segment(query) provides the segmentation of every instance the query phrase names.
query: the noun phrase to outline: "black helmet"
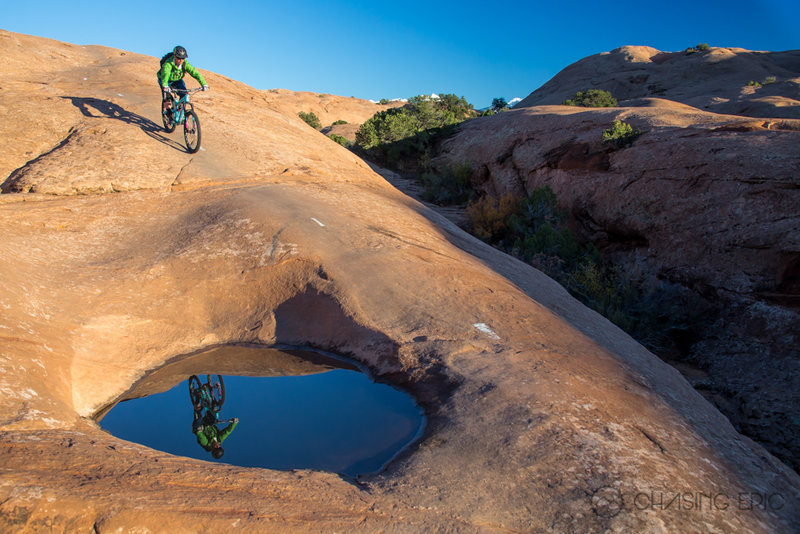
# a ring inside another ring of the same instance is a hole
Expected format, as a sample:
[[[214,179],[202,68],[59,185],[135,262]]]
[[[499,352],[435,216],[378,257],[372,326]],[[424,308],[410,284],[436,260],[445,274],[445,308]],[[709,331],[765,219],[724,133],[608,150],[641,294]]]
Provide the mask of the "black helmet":
[[[221,458],[224,454],[224,448],[223,450],[220,446],[219,448],[215,448],[211,450],[213,458],[217,459]]]
[[[180,59],[186,59],[188,56],[187,52],[185,48],[181,46],[176,46],[173,50],[173,54],[175,58]]]

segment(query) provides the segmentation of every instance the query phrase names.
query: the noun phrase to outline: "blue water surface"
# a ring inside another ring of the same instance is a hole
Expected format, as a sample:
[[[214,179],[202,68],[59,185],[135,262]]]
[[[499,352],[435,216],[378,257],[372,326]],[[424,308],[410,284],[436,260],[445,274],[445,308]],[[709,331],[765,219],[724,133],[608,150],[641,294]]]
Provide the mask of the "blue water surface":
[[[279,469],[319,469],[353,476],[377,471],[398,452],[415,439],[423,423],[422,413],[410,396],[387,385],[372,382],[365,374],[351,370],[335,369],[323,373],[301,376],[263,377],[223,376],[227,397],[220,413],[220,419],[239,418],[239,424],[223,444],[224,456],[216,460],[198,444],[192,430],[193,412],[186,380],[165,392],[119,403],[100,420],[101,427],[120,438],[173,454],[211,461],[220,461],[240,466]]]

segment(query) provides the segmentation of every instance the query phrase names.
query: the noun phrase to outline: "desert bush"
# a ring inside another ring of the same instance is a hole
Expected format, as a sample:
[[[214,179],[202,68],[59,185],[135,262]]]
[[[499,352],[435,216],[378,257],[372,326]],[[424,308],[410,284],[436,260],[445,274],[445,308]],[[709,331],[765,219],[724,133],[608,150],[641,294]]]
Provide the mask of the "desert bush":
[[[343,146],[348,148],[352,145],[351,141],[350,141],[344,137],[338,134],[330,134],[329,138]]]
[[[472,225],[472,233],[481,239],[490,242],[495,242],[504,238],[508,229],[508,219],[518,208],[519,201],[513,194],[507,194],[497,200],[488,195],[484,195],[480,199],[470,202],[466,209],[466,214]]]
[[[762,83],[763,85],[767,85],[775,83],[777,80],[778,79],[774,76],[769,76],[765,78]]]
[[[584,251],[576,241],[572,232],[566,227],[558,229],[549,224],[542,224],[534,231],[518,238],[514,241],[513,250],[516,255],[528,262],[532,262],[539,256],[558,258],[558,269],[567,270],[574,268]]]
[[[363,150],[369,150],[385,144],[394,142],[411,136],[417,131],[415,122],[412,116],[402,111],[403,108],[394,108],[379,112],[362,124],[356,134],[356,142]]]
[[[562,102],[562,105],[588,107],[615,107],[618,103],[609,91],[597,89],[589,89],[591,90],[577,92],[573,97]]]
[[[510,243],[513,253],[529,263],[538,255],[556,257],[568,267],[572,267],[585,252],[576,241],[573,234],[566,226],[567,212],[558,208],[556,195],[548,185],[533,190],[528,197],[521,200],[516,211],[510,216],[507,223],[508,229],[507,243]]]
[[[380,162],[397,170],[418,170],[425,167],[431,153],[433,145],[443,138],[453,133],[453,127],[467,118],[475,114],[473,107],[462,97],[451,94],[444,94],[436,98],[422,95],[410,98],[406,106],[380,111],[363,123],[356,134],[356,144],[366,157]]]
[[[337,125],[348,124],[348,122],[340,119],[332,123],[332,125]]]
[[[549,186],[534,189],[525,199],[517,200],[509,196],[498,201],[487,197],[471,202],[466,209],[476,236],[532,265],[557,281],[579,300],[607,318],[652,350],[663,353],[674,353],[676,349],[675,335],[691,337],[693,329],[702,323],[702,311],[688,304],[687,297],[678,286],[644,273],[635,266],[623,268],[605,262],[596,247],[590,243],[581,245],[567,226],[568,213],[558,207],[557,197]]]
[[[297,114],[300,118],[312,127],[316,129],[321,129],[321,124],[320,120],[317,115],[313,112],[305,112],[301,111]]]
[[[631,125],[619,120],[615,120],[610,129],[607,129],[602,132],[601,139],[603,144],[611,144],[618,148],[622,148],[631,145],[636,138],[641,135],[642,132],[634,129]]]
[[[470,183],[471,169],[469,164],[461,163],[445,169],[441,172],[428,171],[422,174],[420,178],[425,188],[423,199],[441,205],[448,205],[461,204],[470,200],[474,193]]]
[[[569,273],[568,286],[573,294],[579,298],[582,302],[611,320],[619,326],[628,323],[626,314],[621,310],[623,301],[613,277],[594,262],[584,262]]]
[[[526,198],[519,200],[508,194],[499,200],[486,196],[470,203],[466,209],[475,235],[527,261],[531,261],[535,256],[551,256],[560,258],[557,263],[572,265],[586,252],[577,242],[572,233],[566,226],[567,212],[558,208],[556,195],[549,186],[534,189]]]
[[[752,80],[747,83],[747,86],[751,86],[757,88],[763,87],[762,86],[762,84],[756,81],[755,81]]]
[[[700,43],[696,45],[697,46],[687,48],[685,52],[688,54],[696,53],[697,52],[706,51],[710,49],[710,46],[706,43]]]
[[[491,106],[491,110],[496,113],[502,111],[507,111],[509,108],[508,104],[505,98],[501,97],[497,98],[493,98]]]

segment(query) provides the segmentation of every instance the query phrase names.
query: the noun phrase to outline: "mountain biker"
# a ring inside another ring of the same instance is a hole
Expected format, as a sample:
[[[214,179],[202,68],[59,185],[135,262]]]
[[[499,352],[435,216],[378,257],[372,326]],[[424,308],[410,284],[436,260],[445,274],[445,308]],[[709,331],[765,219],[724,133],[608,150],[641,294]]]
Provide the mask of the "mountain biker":
[[[167,54],[161,58],[161,66],[157,74],[159,84],[162,90],[162,112],[166,112],[168,106],[171,100],[167,95],[174,90],[178,92],[186,92],[187,89],[183,79],[186,73],[192,76],[201,84],[203,91],[207,91],[209,88],[199,71],[188,62],[188,55],[186,49],[182,46],[175,46],[172,52]]]
[[[221,458],[224,454],[224,450],[221,445],[224,440],[231,434],[238,424],[238,418],[233,418],[229,424],[221,430],[218,429],[214,416],[207,412],[206,415],[200,422],[200,424],[193,424],[193,431],[196,436],[198,443],[206,450],[210,452],[215,459]]]

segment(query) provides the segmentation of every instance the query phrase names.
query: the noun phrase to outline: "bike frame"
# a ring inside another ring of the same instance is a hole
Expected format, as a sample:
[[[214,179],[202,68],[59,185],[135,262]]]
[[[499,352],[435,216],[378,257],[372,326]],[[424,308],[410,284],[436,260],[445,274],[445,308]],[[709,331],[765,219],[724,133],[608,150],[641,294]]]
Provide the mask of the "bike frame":
[[[218,400],[214,396],[212,390],[215,386],[211,386],[208,382],[202,385],[200,392],[200,396],[202,401],[206,407],[211,408],[214,404],[218,404]]]
[[[185,122],[185,111],[189,110],[193,111],[193,107],[190,101],[189,95],[202,90],[202,88],[197,88],[184,91],[173,89],[171,93],[173,101],[173,119],[176,124],[181,125]]]

